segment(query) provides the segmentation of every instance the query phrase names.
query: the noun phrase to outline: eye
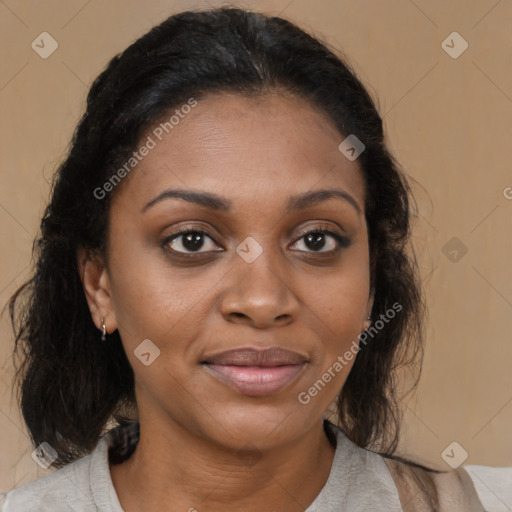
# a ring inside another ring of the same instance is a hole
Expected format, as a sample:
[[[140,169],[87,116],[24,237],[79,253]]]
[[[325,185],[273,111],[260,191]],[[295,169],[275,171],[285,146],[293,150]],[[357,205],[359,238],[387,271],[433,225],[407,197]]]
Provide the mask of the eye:
[[[350,239],[326,229],[315,229],[303,234],[293,245],[295,245],[302,241],[302,245],[306,247],[306,250],[302,249],[298,249],[299,251],[306,252],[334,252],[342,248],[347,248],[351,243]]]
[[[202,253],[221,250],[210,235],[207,232],[200,228],[196,228],[192,229],[188,228],[184,228],[177,231],[177,232],[163,240],[162,246],[171,250],[177,253],[185,254]],[[206,249],[202,251],[201,249]]]

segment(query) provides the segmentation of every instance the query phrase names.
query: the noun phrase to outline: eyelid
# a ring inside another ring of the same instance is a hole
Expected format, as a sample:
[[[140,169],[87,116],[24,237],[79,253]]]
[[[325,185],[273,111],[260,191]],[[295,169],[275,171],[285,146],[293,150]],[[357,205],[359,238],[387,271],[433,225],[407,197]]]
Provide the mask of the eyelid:
[[[337,236],[343,238],[349,239],[350,237],[346,230],[337,222],[331,221],[327,221],[318,219],[315,223],[310,223],[304,227],[299,230],[299,238],[310,233],[315,232],[326,232]]]
[[[341,237],[346,235],[337,232],[335,227],[331,224],[319,221],[321,222],[318,224],[309,225],[299,230],[298,238],[313,232],[328,232],[337,235]],[[336,224],[341,231],[343,231],[340,226],[336,222]]]

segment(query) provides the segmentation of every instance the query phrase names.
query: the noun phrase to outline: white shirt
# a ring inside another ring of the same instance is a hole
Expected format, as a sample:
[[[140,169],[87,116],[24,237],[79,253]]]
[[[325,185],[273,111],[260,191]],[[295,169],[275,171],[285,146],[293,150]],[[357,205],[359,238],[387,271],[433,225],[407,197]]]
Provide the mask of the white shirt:
[[[108,434],[101,438],[92,453],[50,474],[0,495],[0,512],[123,512],[112,481],[109,469],[108,449],[114,441]],[[328,480],[313,502],[304,512],[368,512],[375,511],[398,512],[402,511],[396,486],[382,456],[357,446],[347,438],[343,431],[334,425],[327,424],[336,433],[337,445]],[[478,466],[466,466],[486,512],[512,512],[512,468],[498,468]],[[191,504],[200,511],[200,504]]]

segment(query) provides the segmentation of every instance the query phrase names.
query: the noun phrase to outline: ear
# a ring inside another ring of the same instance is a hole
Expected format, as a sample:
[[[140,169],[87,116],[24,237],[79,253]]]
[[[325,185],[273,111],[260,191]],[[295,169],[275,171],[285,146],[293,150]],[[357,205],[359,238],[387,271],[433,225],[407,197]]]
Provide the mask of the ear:
[[[88,304],[92,319],[98,329],[102,332],[102,318],[108,333],[114,332],[117,328],[112,290],[107,269],[102,257],[90,250],[81,248],[77,252],[77,261],[80,278],[83,286],[86,299]]]
[[[371,290],[365,311],[365,315],[363,319],[362,320],[362,331],[363,331],[369,328],[371,324],[371,321],[367,319],[372,316],[371,315],[371,314],[373,306],[375,294],[375,290]]]

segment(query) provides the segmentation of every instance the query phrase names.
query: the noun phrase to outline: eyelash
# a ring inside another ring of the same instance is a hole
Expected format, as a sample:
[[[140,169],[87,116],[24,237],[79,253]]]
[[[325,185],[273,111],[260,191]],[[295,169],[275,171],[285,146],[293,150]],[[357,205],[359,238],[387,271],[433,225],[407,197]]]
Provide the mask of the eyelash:
[[[211,235],[207,231],[200,227],[188,228],[190,227],[185,227],[178,229],[176,232],[162,240],[161,245],[163,249],[173,253],[179,257],[188,258],[194,258],[212,251],[200,252],[194,252],[186,253],[167,248],[168,244],[183,235],[191,233],[205,235],[218,245],[219,245]],[[340,250],[348,248],[351,244],[351,239],[325,228],[317,228],[304,232],[293,244],[311,234],[323,234],[331,236],[337,241],[338,245],[336,249],[328,251],[297,251],[312,254],[331,254],[339,252]],[[217,253],[221,251],[213,251]]]

